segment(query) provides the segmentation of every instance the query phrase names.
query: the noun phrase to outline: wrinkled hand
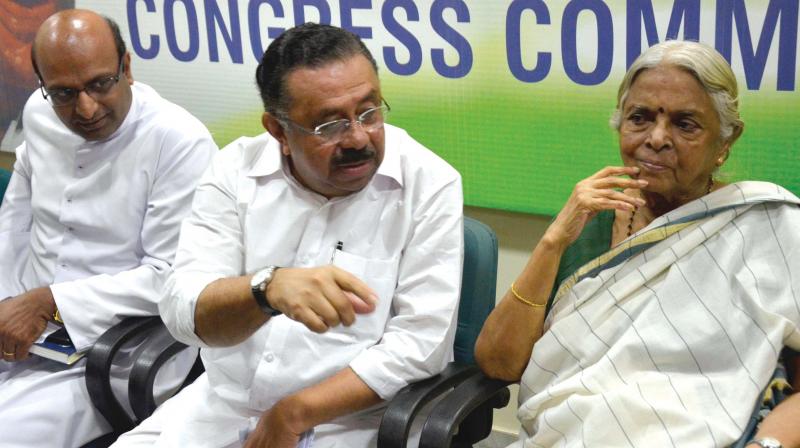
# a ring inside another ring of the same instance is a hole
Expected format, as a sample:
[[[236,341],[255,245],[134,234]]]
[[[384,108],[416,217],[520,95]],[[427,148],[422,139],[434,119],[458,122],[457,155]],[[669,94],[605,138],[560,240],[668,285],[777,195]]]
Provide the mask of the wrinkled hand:
[[[0,302],[0,344],[4,361],[19,361],[27,358],[29,349],[33,343],[43,332],[55,309],[52,293],[48,287],[34,289],[14,297]]]
[[[645,201],[641,198],[633,197],[616,189],[641,189],[647,185],[647,181],[618,176],[635,176],[640,170],[636,167],[606,167],[588,178],[581,181],[576,185],[570,197],[545,234],[564,248],[576,240],[589,220],[602,210],[611,209],[633,211],[636,207],[645,205]]]
[[[267,296],[272,307],[280,311],[288,317],[305,325],[314,332],[321,333],[341,323],[349,327],[355,320],[355,314],[365,314],[373,311],[378,300],[374,291],[362,281],[351,274],[335,266],[330,265],[316,268],[282,268],[277,270],[267,289]]]
[[[297,428],[287,404],[283,401],[279,401],[274,407],[264,413],[261,417],[255,429],[246,440],[243,448],[294,448],[298,445],[303,429]]]

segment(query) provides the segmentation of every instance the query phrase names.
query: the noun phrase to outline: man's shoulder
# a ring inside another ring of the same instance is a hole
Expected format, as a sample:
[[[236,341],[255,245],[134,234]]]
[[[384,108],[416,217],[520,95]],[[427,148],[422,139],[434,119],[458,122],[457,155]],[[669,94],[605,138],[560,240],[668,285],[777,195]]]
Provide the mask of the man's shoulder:
[[[160,132],[179,136],[205,138],[212,138],[206,126],[196,117],[181,106],[161,96],[155,89],[144,83],[136,81],[132,87],[132,91],[137,110],[128,113],[138,113],[137,124],[145,127],[151,132]]]
[[[408,181],[417,181],[421,180],[427,182],[435,181],[444,184],[459,180],[461,176],[459,172],[440,156],[416,140],[405,130],[396,126],[386,125],[385,137],[387,154],[385,159],[398,164],[402,171],[404,183]]]
[[[215,155],[213,163],[218,169],[231,170],[248,173],[263,165],[273,165],[276,161],[279,169],[280,156],[277,150],[279,146],[269,133],[265,132],[256,136],[243,136],[239,137],[225,146],[219,151]]]
[[[32,157],[32,163],[52,163],[51,158],[63,156],[71,149],[75,149],[86,141],[66,127],[57,116],[53,108],[43,96],[40,91],[36,90],[30,96],[26,102],[23,110],[22,121],[23,126],[22,135],[25,143],[24,147],[28,154],[36,154],[40,157]],[[21,157],[18,152],[17,157]]]
[[[65,137],[69,140],[82,141],[82,139],[70,131],[66,127],[60,120],[51,106],[37,88],[29,97],[25,104],[23,111],[23,128],[26,133],[33,133],[37,135],[52,137],[63,143]]]

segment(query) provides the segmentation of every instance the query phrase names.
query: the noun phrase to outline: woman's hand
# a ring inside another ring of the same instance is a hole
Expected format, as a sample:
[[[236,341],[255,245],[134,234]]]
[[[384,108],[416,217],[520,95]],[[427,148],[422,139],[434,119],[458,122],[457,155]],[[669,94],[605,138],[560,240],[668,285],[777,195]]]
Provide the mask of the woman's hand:
[[[647,186],[647,182],[619,176],[635,176],[640,170],[635,167],[607,167],[577,184],[569,199],[534,249],[527,264],[514,283],[517,293],[509,290],[487,319],[476,343],[475,357],[478,364],[488,376],[509,381],[519,381],[528,363],[535,343],[541,337],[547,301],[551,294],[561,257],[566,247],[577,239],[588,221],[600,211],[606,209],[632,210],[645,204],[645,200],[623,193],[617,189],[639,189]],[[517,294],[525,299],[518,299]]]
[[[624,193],[618,189],[641,189],[647,185],[647,181],[619,176],[633,176],[639,173],[639,167],[612,167],[604,168],[593,175],[579,182],[575,187],[570,197],[553,222],[549,227],[543,237],[559,247],[565,248],[577,239],[588,221],[602,210],[611,209],[631,211],[637,207],[645,205],[645,200]]]

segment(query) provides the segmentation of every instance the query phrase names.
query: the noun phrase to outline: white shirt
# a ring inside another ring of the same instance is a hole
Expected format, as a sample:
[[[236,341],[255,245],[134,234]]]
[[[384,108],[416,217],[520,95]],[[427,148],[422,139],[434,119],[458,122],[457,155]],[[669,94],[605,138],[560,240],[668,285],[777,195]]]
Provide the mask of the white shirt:
[[[181,219],[188,213],[195,185],[217,148],[206,127],[184,109],[163,99],[150,86],[137,82],[132,87],[133,99],[129,112],[118,130],[105,141],[88,141],[68,130],[38,91],[33,93],[23,110],[25,143],[18,147],[14,172],[0,212],[0,298],[16,295],[37,287],[50,285],[57,306],[74,343],[79,350],[89,347],[104,331],[124,317],[157,314],[157,305],[176,250]]]
[[[276,141],[266,133],[254,138],[240,138],[219,153],[197,189],[192,214],[183,225],[174,274],[168,279],[168,295],[159,303],[163,319],[178,340],[200,346],[210,388],[225,403],[224,412],[233,407],[248,415],[271,408],[280,398],[321,381],[348,366],[382,398],[388,399],[410,382],[436,374],[451,360],[460,283],[463,242],[461,181],[459,173],[400,129],[386,125],[386,155],[375,176],[361,192],[329,200],[301,186],[290,174]],[[337,326],[322,334],[313,333],[303,325],[282,315],[272,318],[243,343],[227,348],[207,348],[194,332],[194,312],[198,294],[215,279],[249,274],[267,265],[306,267],[327,265],[332,262],[360,278],[377,292],[380,300],[374,313],[358,315],[352,327]],[[344,250],[333,252],[338,242],[342,242]],[[190,415],[176,418],[194,418],[192,409],[184,409]],[[235,432],[237,428],[218,428]]]

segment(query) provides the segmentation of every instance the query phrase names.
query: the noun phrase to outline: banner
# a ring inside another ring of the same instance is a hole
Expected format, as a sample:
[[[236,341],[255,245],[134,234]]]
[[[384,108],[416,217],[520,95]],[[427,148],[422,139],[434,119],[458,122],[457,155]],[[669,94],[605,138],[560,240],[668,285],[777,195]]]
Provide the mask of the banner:
[[[543,214],[557,213],[576,182],[607,165],[620,165],[616,132],[607,123],[615,105],[617,87],[628,65],[648,46],[666,39],[692,39],[714,45],[731,63],[738,78],[745,131],[720,174],[723,180],[751,179],[775,181],[800,195],[800,126],[800,97],[797,92],[798,0],[559,0],[373,0],[124,0],[76,0],[76,5],[103,13],[118,21],[133,58],[133,77],[154,86],[162,95],[186,107],[205,122],[221,146],[239,136],[261,134],[261,106],[254,80],[255,68],[264,49],[284,29],[309,20],[341,26],[359,34],[378,61],[384,96],[393,109],[388,121],[402,127],[457,168],[464,178],[465,201],[469,205]]]

